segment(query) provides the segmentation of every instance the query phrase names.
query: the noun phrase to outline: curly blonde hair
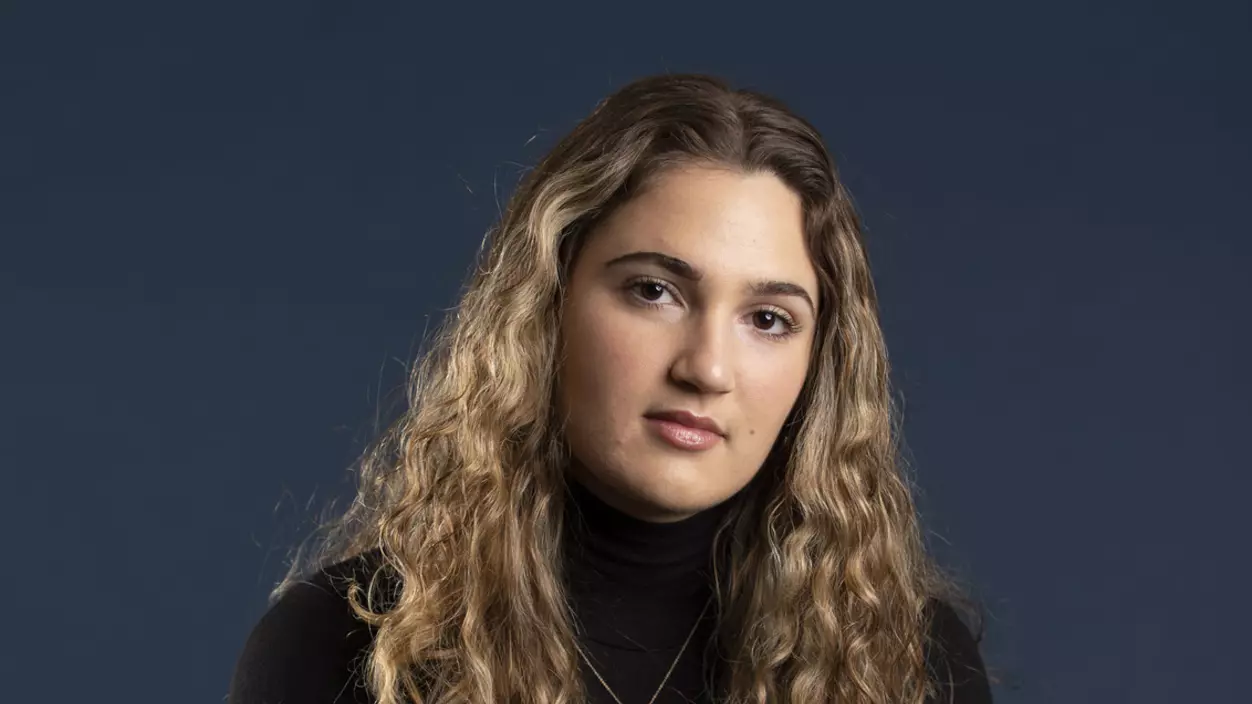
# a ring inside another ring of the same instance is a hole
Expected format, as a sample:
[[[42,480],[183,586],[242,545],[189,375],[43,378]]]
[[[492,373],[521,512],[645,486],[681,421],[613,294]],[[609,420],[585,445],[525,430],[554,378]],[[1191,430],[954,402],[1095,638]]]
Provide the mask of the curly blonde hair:
[[[959,594],[926,553],[897,444],[898,427],[876,294],[856,212],[817,130],[778,101],[707,76],[684,74],[640,78],[604,100],[523,179],[501,216],[458,304],[411,373],[407,410],[359,460],[360,489],[351,508],[330,524],[310,562],[320,566],[377,550],[395,580],[367,579],[351,589],[352,609],[376,630],[364,675],[379,704],[525,702],[560,704],[585,701],[571,617],[562,583],[563,473],[569,458],[553,396],[562,350],[558,332],[569,269],[588,231],[667,168],[696,163],[776,175],[802,198],[808,251],[818,276],[821,311],[806,383],[767,461],[719,532],[716,583],[720,649],[727,664],[719,686],[727,703],[919,703],[936,690],[925,664],[928,598]],[[274,597],[306,572],[297,561]]]

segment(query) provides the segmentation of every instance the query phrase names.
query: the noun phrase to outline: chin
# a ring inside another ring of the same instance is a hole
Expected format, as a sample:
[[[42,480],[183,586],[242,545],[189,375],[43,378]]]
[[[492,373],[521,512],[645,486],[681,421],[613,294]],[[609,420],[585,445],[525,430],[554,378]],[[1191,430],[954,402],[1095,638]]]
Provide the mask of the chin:
[[[634,463],[628,467],[619,465],[601,472],[588,472],[591,481],[600,485],[603,491],[616,495],[618,504],[629,513],[648,520],[669,522],[681,519],[716,506],[734,494],[736,489],[732,486],[714,486],[710,484],[709,469],[681,462]]]
[[[639,487],[634,493],[637,501],[655,514],[670,516],[669,520],[677,520],[700,512],[715,506],[724,500],[719,492],[710,493],[707,487],[695,487],[678,484],[663,482],[646,487]]]

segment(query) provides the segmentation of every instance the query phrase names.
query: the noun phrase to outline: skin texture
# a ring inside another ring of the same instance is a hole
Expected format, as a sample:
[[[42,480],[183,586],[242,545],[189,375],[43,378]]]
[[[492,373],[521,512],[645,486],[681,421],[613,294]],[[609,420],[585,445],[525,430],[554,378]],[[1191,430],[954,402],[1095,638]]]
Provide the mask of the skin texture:
[[[744,288],[754,279],[779,280],[798,284],[818,306],[818,281],[804,242],[802,205],[797,195],[775,176],[691,165],[661,173],[644,192],[627,202],[590,233],[572,268],[561,330],[565,353],[558,377],[558,404],[566,416],[572,475],[605,502],[637,518],[653,522],[674,522],[721,503],[747,485],[760,469],[804,384],[817,315],[802,298],[782,294],[754,295]],[[727,435],[710,449],[695,453],[674,448],[656,434],[644,414],[663,409],[682,409],[716,419]],[[659,252],[683,260],[703,274],[699,282],[687,280],[660,265],[641,261],[605,266],[618,256],[641,251]],[[786,318],[773,312],[781,311],[801,328],[789,336],[773,338],[769,335],[790,332]]]

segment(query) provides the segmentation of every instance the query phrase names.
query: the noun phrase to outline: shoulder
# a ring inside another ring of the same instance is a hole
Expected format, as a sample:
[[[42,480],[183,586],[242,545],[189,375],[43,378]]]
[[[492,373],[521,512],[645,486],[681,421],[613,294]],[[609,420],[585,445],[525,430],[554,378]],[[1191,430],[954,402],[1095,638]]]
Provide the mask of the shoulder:
[[[956,704],[988,704],[992,701],[989,683],[977,640],[955,610],[946,602],[932,598],[927,607],[930,626],[926,648],[926,660],[928,668],[938,685],[938,696],[932,701]]]
[[[366,586],[382,563],[379,553],[372,551],[327,567],[288,588],[267,610],[249,634],[236,664],[230,687],[229,704],[284,704],[294,702],[313,704],[351,704],[367,702],[360,673],[374,635],[369,625],[357,618],[348,600],[349,585],[353,582]]]

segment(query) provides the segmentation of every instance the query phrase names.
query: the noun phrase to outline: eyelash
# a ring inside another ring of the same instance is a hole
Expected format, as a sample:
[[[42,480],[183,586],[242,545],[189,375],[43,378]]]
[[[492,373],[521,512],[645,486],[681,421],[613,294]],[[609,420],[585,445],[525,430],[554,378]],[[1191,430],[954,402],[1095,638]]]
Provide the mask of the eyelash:
[[[770,333],[758,330],[757,332],[772,341],[782,341],[795,335],[804,328],[796,322],[795,318],[782,309],[771,306],[758,308],[756,312],[766,311],[776,316],[785,324],[786,332],[780,333]],[[625,288],[633,293],[640,285],[645,284],[656,285],[663,288],[672,296],[678,298],[671,285],[664,281],[650,277],[640,277],[630,281]],[[664,304],[647,300],[635,295],[636,300],[643,305],[653,308],[661,308]]]

